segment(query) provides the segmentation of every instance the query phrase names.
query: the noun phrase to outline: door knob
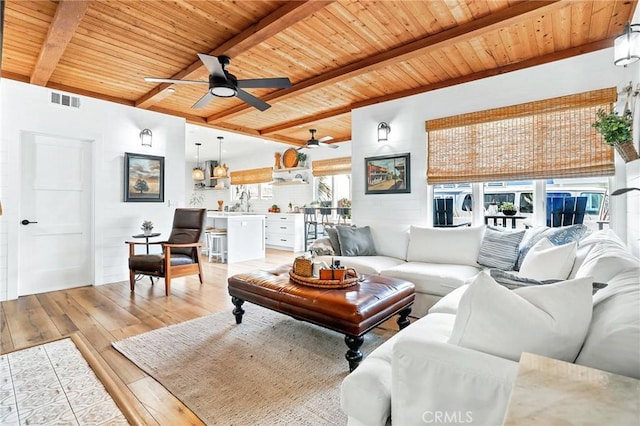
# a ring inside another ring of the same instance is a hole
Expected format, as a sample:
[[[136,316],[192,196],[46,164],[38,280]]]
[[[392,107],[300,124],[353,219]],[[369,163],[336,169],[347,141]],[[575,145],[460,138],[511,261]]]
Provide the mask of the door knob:
[[[36,221],[30,221],[26,219],[25,219],[21,221],[21,224],[24,225],[39,223]]]

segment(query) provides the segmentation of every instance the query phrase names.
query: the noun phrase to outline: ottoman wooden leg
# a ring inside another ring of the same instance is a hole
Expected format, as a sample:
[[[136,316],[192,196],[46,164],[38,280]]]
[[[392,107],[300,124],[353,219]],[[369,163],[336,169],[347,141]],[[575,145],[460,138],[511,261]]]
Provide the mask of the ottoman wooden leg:
[[[349,364],[349,368],[350,372],[354,371],[358,366],[363,357],[363,353],[359,350],[362,345],[364,341],[364,336],[353,337],[355,336],[345,335],[345,342],[349,349],[346,353],[345,357]]]
[[[242,321],[242,317],[245,312],[242,308],[242,306],[245,301],[234,296],[232,296],[232,302],[235,306],[236,307],[232,310],[236,320],[236,324],[240,324]]]
[[[407,307],[399,312],[399,316],[397,320],[397,324],[398,324],[400,331],[409,325],[410,325],[410,321],[408,318],[411,312],[411,307]]]

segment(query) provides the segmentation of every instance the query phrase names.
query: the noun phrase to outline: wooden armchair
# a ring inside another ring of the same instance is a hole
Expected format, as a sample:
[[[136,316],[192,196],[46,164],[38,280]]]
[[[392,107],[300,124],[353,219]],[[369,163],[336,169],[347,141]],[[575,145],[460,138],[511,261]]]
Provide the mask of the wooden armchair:
[[[129,249],[130,287],[132,293],[135,289],[136,275],[142,275],[165,278],[165,295],[170,295],[171,279],[184,276],[198,274],[200,283],[203,283],[202,269],[200,261],[200,249],[203,245],[200,240],[205,228],[206,214],[206,209],[176,209],[171,234],[167,241],[147,243],[151,244],[162,244],[163,254],[135,254],[135,246],[148,244],[141,242],[127,242]]]

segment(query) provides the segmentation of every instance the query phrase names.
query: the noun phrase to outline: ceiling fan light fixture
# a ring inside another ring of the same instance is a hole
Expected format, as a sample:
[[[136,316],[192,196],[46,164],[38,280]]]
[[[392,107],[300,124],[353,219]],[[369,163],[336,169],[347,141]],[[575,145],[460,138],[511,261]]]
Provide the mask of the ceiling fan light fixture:
[[[626,66],[640,60],[640,24],[634,24],[626,23],[624,32],[614,40],[614,64],[618,66]]]
[[[228,74],[229,79],[216,76],[210,76],[210,85],[211,83],[210,93],[215,96],[225,98],[232,97],[236,96],[237,92],[236,85],[236,81],[231,74]]]
[[[217,86],[212,88],[211,89],[210,91],[214,96],[226,98],[236,96],[236,89],[231,86]]]

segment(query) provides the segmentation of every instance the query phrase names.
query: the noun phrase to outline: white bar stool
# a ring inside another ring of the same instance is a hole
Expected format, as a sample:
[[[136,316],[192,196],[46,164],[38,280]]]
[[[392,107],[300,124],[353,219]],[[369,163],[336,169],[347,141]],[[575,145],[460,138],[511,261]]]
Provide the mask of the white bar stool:
[[[226,263],[226,259],[227,235],[227,229],[214,229],[206,232],[207,239],[208,255],[208,261],[211,262],[214,257],[219,258],[220,263]]]

